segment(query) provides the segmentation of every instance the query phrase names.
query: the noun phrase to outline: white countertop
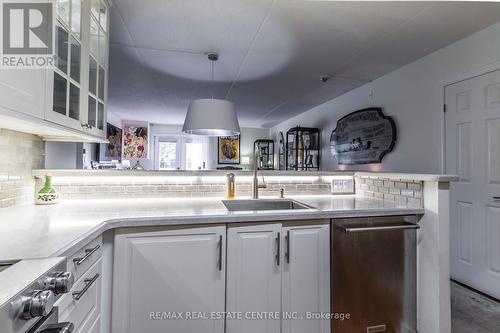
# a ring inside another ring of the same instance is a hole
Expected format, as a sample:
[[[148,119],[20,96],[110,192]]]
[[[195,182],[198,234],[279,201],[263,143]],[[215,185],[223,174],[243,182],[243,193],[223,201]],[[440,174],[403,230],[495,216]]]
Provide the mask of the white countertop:
[[[201,198],[130,199],[82,200],[66,201],[56,205],[46,206],[25,205],[1,209],[0,214],[0,260],[30,259],[65,255],[69,255],[106,230],[122,227],[220,223],[226,223],[312,219],[413,214],[424,214],[424,209],[412,209],[397,206],[392,202],[352,195],[321,195],[319,196],[299,196],[289,197],[317,208],[313,210],[234,212],[227,211],[219,198]]]
[[[38,169],[33,171],[33,176],[42,177],[46,174],[49,173],[56,177],[116,177],[120,176],[155,177],[176,176],[181,177],[185,176],[192,177],[217,176],[224,176],[229,172],[233,173],[237,176],[253,176],[253,170],[164,170],[160,171],[156,170],[96,170],[52,169]],[[398,173],[396,172],[344,171],[339,170],[333,171],[310,171],[260,170],[259,174],[266,177],[275,176],[293,177],[298,176],[353,176],[378,177],[419,181],[432,181],[447,182],[456,181],[460,178],[456,175],[437,174]]]
[[[355,176],[366,177],[377,177],[395,179],[408,180],[419,181],[442,182],[453,182],[459,180],[459,176],[450,174],[427,174],[405,173],[378,172],[364,172],[359,171],[355,172]]]

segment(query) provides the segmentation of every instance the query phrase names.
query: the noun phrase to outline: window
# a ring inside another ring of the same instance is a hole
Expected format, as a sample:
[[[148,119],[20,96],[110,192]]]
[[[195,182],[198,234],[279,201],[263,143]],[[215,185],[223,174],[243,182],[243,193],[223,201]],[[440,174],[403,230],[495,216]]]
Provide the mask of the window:
[[[201,142],[186,142],[186,149],[185,160],[186,170],[197,170],[203,168],[203,146]]]
[[[155,168],[158,170],[200,170],[206,168],[206,162],[208,159],[208,140],[205,138],[192,138],[191,136],[181,135],[173,135],[169,136],[159,136],[155,137]]]
[[[173,170],[177,169],[177,142],[171,142],[160,141],[158,146],[159,156],[159,170]]]

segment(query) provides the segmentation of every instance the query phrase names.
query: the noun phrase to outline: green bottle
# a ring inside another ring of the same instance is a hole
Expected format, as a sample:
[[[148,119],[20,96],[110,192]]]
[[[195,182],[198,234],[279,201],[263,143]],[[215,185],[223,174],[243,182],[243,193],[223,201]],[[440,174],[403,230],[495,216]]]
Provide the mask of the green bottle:
[[[49,204],[53,204],[58,202],[60,197],[59,194],[52,184],[52,176],[50,175],[46,175],[45,177],[45,181],[44,185],[38,192],[36,198],[36,204],[42,204],[40,205]]]

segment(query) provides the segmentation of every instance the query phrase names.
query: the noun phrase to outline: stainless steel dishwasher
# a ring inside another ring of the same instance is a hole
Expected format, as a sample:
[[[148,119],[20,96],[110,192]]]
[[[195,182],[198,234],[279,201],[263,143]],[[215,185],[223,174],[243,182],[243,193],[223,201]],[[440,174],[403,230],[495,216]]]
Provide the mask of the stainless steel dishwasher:
[[[389,217],[333,219],[332,238],[332,312],[341,315],[332,321],[333,333],[366,333],[386,332],[395,333],[416,333],[416,231],[419,227],[416,216],[387,216]],[[349,314],[349,319],[342,315]]]

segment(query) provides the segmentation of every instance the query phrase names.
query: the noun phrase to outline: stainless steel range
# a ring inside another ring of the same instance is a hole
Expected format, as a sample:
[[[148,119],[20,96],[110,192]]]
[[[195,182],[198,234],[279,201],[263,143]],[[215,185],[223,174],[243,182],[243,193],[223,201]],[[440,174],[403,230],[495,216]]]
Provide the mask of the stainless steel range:
[[[58,310],[54,305],[59,298],[70,290],[73,284],[73,275],[69,272],[65,272],[66,264],[65,258],[45,258],[47,259],[25,260],[8,263],[0,263],[0,332],[5,333],[71,333],[73,329],[73,323],[58,323]]]

